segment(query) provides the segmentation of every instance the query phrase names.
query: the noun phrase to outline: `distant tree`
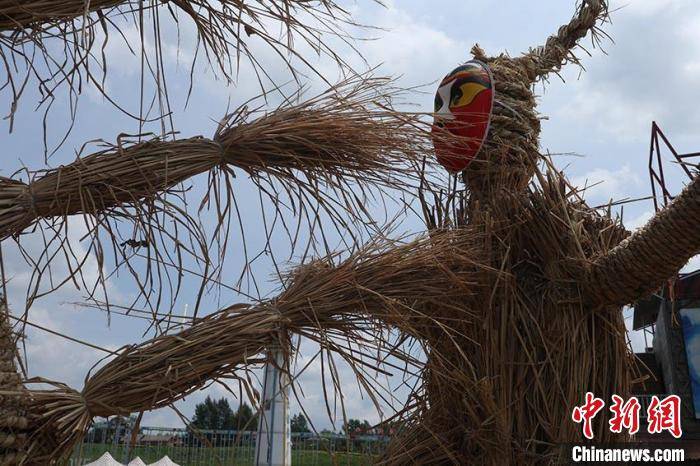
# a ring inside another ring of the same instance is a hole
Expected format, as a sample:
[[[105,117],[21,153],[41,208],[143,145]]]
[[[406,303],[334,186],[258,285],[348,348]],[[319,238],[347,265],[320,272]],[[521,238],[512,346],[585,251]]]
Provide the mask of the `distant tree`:
[[[222,430],[230,430],[234,428],[235,415],[229,404],[228,399],[222,398],[216,402],[217,411],[219,419],[218,420],[218,427],[215,429]]]
[[[388,422],[384,422],[377,427],[377,433],[381,435],[390,436],[396,435],[401,429],[402,425],[399,421],[392,421]]]
[[[298,414],[292,417],[290,422],[291,426],[291,432],[306,433],[310,432],[308,425],[307,420],[300,412]]]
[[[249,431],[257,429],[257,413],[253,413],[252,409],[246,402],[242,402],[233,416],[232,425],[230,428],[236,430],[244,430]]]
[[[195,411],[190,427],[202,430],[216,430],[231,429],[233,425],[234,414],[227,400],[224,397],[216,401],[209,396],[207,396],[203,403],[198,403],[195,407]]]
[[[195,412],[189,427],[192,430],[245,430],[249,431],[256,430],[257,426],[257,415],[247,403],[242,402],[234,413],[227,399],[223,398],[215,400],[208,395],[205,400],[195,406]]]

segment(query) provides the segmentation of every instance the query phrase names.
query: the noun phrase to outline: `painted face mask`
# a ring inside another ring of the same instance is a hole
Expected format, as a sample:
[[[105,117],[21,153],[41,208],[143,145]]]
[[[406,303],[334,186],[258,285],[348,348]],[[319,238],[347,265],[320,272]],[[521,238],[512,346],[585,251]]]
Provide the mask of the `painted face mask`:
[[[465,169],[477,155],[483,144],[488,132],[494,96],[492,76],[486,64],[476,60],[472,60],[450,72],[441,82],[435,96],[434,115],[434,123],[432,127],[433,141],[438,162],[451,172],[459,172]]]

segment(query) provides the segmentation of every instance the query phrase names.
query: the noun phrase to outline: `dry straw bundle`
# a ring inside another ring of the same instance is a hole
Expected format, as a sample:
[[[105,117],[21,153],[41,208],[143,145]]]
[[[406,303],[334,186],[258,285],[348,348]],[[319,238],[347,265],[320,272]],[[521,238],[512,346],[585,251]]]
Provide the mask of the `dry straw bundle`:
[[[296,78],[299,66],[315,71],[314,67],[293,47],[301,44],[316,53],[331,57],[338,65],[349,68],[343,57],[326,45],[325,36],[336,37],[351,48],[352,29],[357,27],[346,10],[333,0],[268,0],[260,1],[226,0],[172,0],[165,2],[157,0],[0,0],[0,58],[7,73],[2,89],[13,94],[13,100],[9,114],[11,127],[17,104],[28,83],[37,80],[42,102],[50,108],[61,88],[65,88],[68,99],[75,101],[86,83],[102,92],[115,107],[131,117],[145,121],[149,116],[129,110],[107,96],[105,82],[109,67],[104,50],[109,40],[125,40],[121,46],[144,59],[149,65],[142,70],[141,82],[152,79],[154,95],[165,105],[159,116],[166,119],[170,110],[167,88],[167,64],[162,50],[171,44],[191,43],[192,73],[198,60],[204,60],[228,81],[236,79],[242,57],[252,66],[257,79],[263,88],[269,83],[276,84],[265,68],[271,65],[258,57],[261,43],[271,48],[274,55],[287,64],[289,70]],[[140,45],[128,39],[132,28],[138,31]],[[178,29],[177,38],[170,39],[167,31],[173,27]],[[187,41],[189,27],[197,38]],[[141,92],[142,105],[150,99]],[[279,37],[280,26],[287,33]],[[180,38],[181,26],[186,29]]]
[[[137,346],[124,348],[116,358],[87,380],[81,394],[62,384],[54,383],[52,389],[34,390],[30,392],[31,409],[37,420],[26,450],[31,460],[37,464],[45,464],[67,458],[90,426],[93,416],[127,415],[134,412],[165,406],[210,383],[212,379],[234,377],[234,369],[240,365],[251,365],[260,360],[254,359],[277,339],[283,337],[280,313],[236,306],[202,319],[195,326],[178,334],[164,336]],[[30,383],[47,383],[41,379],[33,379]]]
[[[243,107],[225,119],[212,140],[201,137],[170,141],[158,139],[130,144],[121,142],[104,150],[78,159],[72,163],[55,169],[34,172],[28,185],[6,177],[0,180],[0,239],[19,234],[38,219],[79,214],[95,215],[120,206],[137,204],[167,191],[191,177],[218,168],[227,171],[227,165],[243,169],[255,179],[276,178],[290,187],[296,186],[318,200],[324,199],[320,187],[344,189],[353,185],[375,185],[406,190],[412,166],[421,162],[428,148],[427,132],[417,117],[376,106],[390,101],[392,91],[387,91],[388,80],[377,78],[353,78],[312,99],[298,105],[286,104],[274,111],[248,122],[256,114]]]
[[[582,280],[589,292],[594,303],[602,302],[620,305],[624,305],[658,289],[659,285],[659,277],[673,277],[686,261],[700,250],[700,237],[692,233],[697,229],[696,219],[700,218],[700,177],[696,177],[672,203],[657,215],[643,228],[636,232],[595,263],[590,269],[587,276]]]

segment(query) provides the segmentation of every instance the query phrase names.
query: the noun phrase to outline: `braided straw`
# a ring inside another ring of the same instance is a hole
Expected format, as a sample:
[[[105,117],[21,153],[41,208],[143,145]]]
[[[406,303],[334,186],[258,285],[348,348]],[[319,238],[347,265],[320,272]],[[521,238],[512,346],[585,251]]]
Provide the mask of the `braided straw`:
[[[531,81],[546,77],[550,72],[557,72],[568,63],[580,64],[579,60],[573,52],[580,42],[588,33],[592,32],[593,43],[598,44],[600,33],[596,26],[608,19],[608,6],[606,0],[584,0],[575,15],[569,23],[560,27],[557,33],[548,38],[545,45],[532,49],[526,54],[518,59],[526,68]]]
[[[475,45],[472,49],[472,53],[476,59],[488,64],[493,76],[495,91],[494,104],[488,137],[477,157],[469,166],[465,172],[465,178],[473,194],[483,202],[488,202],[489,193],[503,189],[510,191],[523,191],[534,174],[536,164],[539,160],[538,142],[540,131],[540,123],[536,108],[536,102],[526,70],[520,62],[503,54],[489,58],[479,46]]]
[[[552,72],[556,72],[567,63],[579,63],[573,51],[590,30],[594,43],[598,43],[600,34],[596,25],[606,20],[608,14],[607,3],[603,0],[587,0],[579,8],[573,19],[559,29],[558,33],[548,38],[545,46],[534,49],[518,58],[512,58],[505,54],[489,58],[477,44],[472,49],[473,57],[487,64],[493,74],[495,92],[494,103],[488,136],[481,151],[465,172],[465,179],[474,196],[482,202],[489,202],[490,193],[503,189],[510,191],[523,191],[535,173],[535,166],[540,160],[539,147],[540,122],[532,87],[534,82]]]
[[[652,218],[644,227],[637,231],[593,264],[583,282],[584,292],[593,303],[601,303],[623,305],[633,302],[660,287],[666,279],[671,278],[691,257],[700,252],[700,235],[698,231],[697,223],[700,218],[700,177],[696,177],[667,207]]]

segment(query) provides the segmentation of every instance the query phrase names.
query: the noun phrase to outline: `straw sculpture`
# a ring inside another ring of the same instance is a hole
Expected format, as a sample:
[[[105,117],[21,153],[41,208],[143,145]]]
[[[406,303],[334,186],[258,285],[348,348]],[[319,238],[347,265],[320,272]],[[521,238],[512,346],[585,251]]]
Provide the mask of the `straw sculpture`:
[[[428,340],[429,354],[424,373],[424,403],[405,419],[405,427],[386,452],[383,463],[534,464],[557,462],[561,444],[582,442],[581,427],[571,421],[571,413],[589,391],[606,400],[614,393],[627,397],[636,378],[635,360],[626,343],[626,330],[619,306],[643,297],[670,277],[693,255],[700,252],[700,236],[689,234],[680,219],[692,219],[699,201],[696,181],[669,208],[631,238],[617,218],[587,206],[578,192],[538,149],[539,123],[531,86],[568,62],[577,63],[574,46],[590,31],[594,45],[600,40],[599,24],[607,19],[606,1],[583,1],[574,19],[541,47],[515,59],[504,55],[489,58],[478,46],[472,50],[475,57],[489,65],[495,80],[495,107],[488,138],[476,161],[464,172],[465,189],[445,202],[436,194],[436,205],[423,204],[428,226],[434,229],[465,225],[482,233],[485,265],[503,273],[483,276],[488,291],[464,303],[477,318],[457,325],[462,353],[445,351],[443,338]],[[605,412],[595,423],[597,441],[626,440],[609,432]],[[665,235],[665,255],[655,248]]]
[[[582,442],[581,428],[571,421],[571,413],[589,391],[608,401],[613,393],[626,398],[637,379],[634,357],[628,347],[620,306],[643,297],[672,276],[692,255],[700,252],[700,236],[690,223],[700,208],[700,184],[697,180],[641,230],[631,235],[610,211],[588,207],[578,189],[539,152],[539,121],[532,86],[567,63],[579,63],[574,52],[580,40],[590,33],[594,44],[601,38],[600,24],[608,18],[607,2],[600,0],[583,1],[571,22],[540,46],[515,59],[504,54],[491,58],[476,45],[472,54],[491,68],[495,84],[495,105],[489,135],[477,159],[463,172],[464,189],[445,194],[425,187],[421,196],[428,232],[423,237],[401,244],[378,238],[345,259],[331,256],[302,265],[288,275],[282,292],[274,299],[257,304],[236,306],[195,322],[190,328],[126,348],[87,379],[81,393],[57,383],[53,389],[29,390],[29,409],[36,422],[30,430],[27,450],[31,461],[60,461],[83,436],[93,416],[131,413],[164,406],[218,378],[245,379],[245,370],[261,361],[265,348],[282,346],[291,355],[293,334],[310,338],[350,363],[364,389],[374,397],[381,397],[382,382],[372,380],[365,368],[380,371],[388,353],[419,369],[421,382],[398,415],[403,424],[378,462],[385,464],[549,464],[559,460],[560,444]],[[607,412],[599,413],[595,427],[596,441],[627,440],[607,430]],[[415,360],[395,343],[409,339],[420,343],[427,353],[424,361]],[[345,344],[353,340],[366,350],[356,353]],[[239,143],[235,136],[228,139],[231,147]]]

